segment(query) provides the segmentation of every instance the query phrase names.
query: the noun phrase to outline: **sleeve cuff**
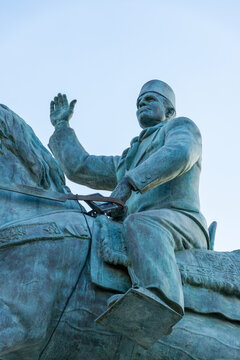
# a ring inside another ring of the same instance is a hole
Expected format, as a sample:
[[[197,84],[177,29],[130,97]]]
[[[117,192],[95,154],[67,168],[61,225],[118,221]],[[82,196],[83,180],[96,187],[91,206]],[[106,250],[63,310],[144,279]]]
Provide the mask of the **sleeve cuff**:
[[[57,122],[55,126],[55,130],[62,128],[67,128],[71,127],[69,125],[69,121],[65,120],[60,120],[62,121]]]
[[[132,187],[133,191],[139,191],[138,187],[137,187],[132,178],[128,175],[125,176],[128,182]]]
[[[135,191],[138,191],[143,194],[144,193],[151,189],[153,187],[152,184],[154,183],[152,175],[150,173],[146,173],[146,171],[145,170],[143,174],[141,171],[136,171],[136,169],[132,170],[134,171],[128,173],[126,176],[126,177],[131,185]]]

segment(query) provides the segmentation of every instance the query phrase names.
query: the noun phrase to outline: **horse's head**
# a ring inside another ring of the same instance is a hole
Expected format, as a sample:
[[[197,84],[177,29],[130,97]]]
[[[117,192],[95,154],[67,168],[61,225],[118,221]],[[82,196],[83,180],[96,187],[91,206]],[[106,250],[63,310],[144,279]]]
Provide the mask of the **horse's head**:
[[[64,175],[57,162],[46,148],[42,144],[35,134],[30,126],[14,112],[4,105],[0,105],[0,182],[9,182],[22,183],[28,185],[40,187],[47,189],[51,188],[62,192],[65,185]]]

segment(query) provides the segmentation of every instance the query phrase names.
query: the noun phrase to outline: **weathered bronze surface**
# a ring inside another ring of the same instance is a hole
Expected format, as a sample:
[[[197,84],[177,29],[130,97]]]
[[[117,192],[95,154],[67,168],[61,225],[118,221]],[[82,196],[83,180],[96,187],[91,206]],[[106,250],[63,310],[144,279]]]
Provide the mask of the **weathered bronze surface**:
[[[211,231],[212,237],[210,242],[206,221],[200,212],[198,190],[201,161],[201,135],[195,124],[189,118],[175,118],[175,99],[173,91],[167,84],[153,80],[142,87],[137,103],[137,115],[142,131],[131,143],[121,156],[91,156],[83,149],[69,123],[76,101],[68,103],[66,96],[59,94],[51,104],[51,118],[55,131],[50,141],[50,147],[58,161],[44,148],[32,130],[23,120],[4,105],[0,105],[0,183],[10,187],[19,184],[63,194],[69,194],[60,165],[70,179],[95,189],[113,190],[111,196],[127,202],[127,213],[112,209],[110,218],[101,214],[95,219],[85,214],[85,209],[75,200],[61,202],[0,189],[1,202],[0,233],[0,302],[1,306],[0,323],[0,360],[79,360],[90,358],[96,360],[133,360],[198,359],[240,359],[240,251],[229,253],[219,253],[212,250],[214,226]],[[107,302],[110,297],[118,293],[125,294],[108,308]],[[97,318],[103,319],[102,325],[95,322]]]
[[[196,125],[188,118],[174,118],[175,112],[175,97],[173,91],[167,84],[157,80],[153,80],[144,85],[140,92],[137,102],[137,116],[140,125],[143,129],[139,136],[132,140],[130,148],[126,149],[121,156],[99,156],[89,155],[80,144],[68,121],[73,112],[75,101],[68,105],[66,96],[59,94],[51,104],[51,120],[56,128],[50,140],[50,147],[61,166],[69,178],[74,181],[98,189],[114,190],[111,195],[126,202],[127,211],[122,217],[124,238],[128,258],[131,265],[134,282],[156,295],[166,306],[166,312],[171,308],[179,314],[178,321],[184,313],[183,293],[180,274],[176,263],[175,252],[186,249],[195,248],[207,248],[209,244],[209,237],[205,219],[200,212],[198,188],[201,165],[201,135]],[[133,306],[132,313],[133,318],[140,316]],[[169,324],[175,325],[169,314]],[[107,237],[106,233],[102,232],[101,237]],[[121,308],[123,313],[130,310]]]

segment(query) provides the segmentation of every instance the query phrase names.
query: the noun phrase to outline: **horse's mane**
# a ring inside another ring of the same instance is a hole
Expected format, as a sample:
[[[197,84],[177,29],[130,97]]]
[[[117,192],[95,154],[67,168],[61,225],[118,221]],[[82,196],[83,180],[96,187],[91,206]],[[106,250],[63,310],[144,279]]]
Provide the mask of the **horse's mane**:
[[[51,184],[54,184],[58,191],[64,192],[65,181],[63,173],[57,162],[46,148],[42,144],[35,134],[31,127],[20,117],[6,106],[1,104],[0,105],[0,159],[3,152],[3,145],[20,159],[22,163],[29,169],[29,171],[36,181],[38,187],[41,187],[46,189],[50,188]]]

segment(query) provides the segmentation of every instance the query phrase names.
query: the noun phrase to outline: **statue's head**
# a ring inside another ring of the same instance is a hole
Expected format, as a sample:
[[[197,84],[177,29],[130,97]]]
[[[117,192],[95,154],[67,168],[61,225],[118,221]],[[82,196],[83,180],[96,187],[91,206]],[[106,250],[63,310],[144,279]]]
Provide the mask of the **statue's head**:
[[[151,80],[143,85],[137,100],[137,116],[139,123],[142,128],[153,126],[165,120],[169,120],[175,116],[175,96],[173,91],[169,85],[162,81],[158,80]]]
[[[53,189],[62,192],[64,191],[65,183],[64,175],[58,163],[52,156],[49,151],[45,148],[29,125],[15,113],[5,105],[0,104],[0,161],[6,164],[5,169],[11,176],[12,182],[15,177],[19,182],[24,181],[27,185],[28,178],[23,174],[27,172],[29,176],[29,185],[37,184],[35,186],[47,189],[53,186]],[[15,161],[9,161],[9,151],[15,159]]]

